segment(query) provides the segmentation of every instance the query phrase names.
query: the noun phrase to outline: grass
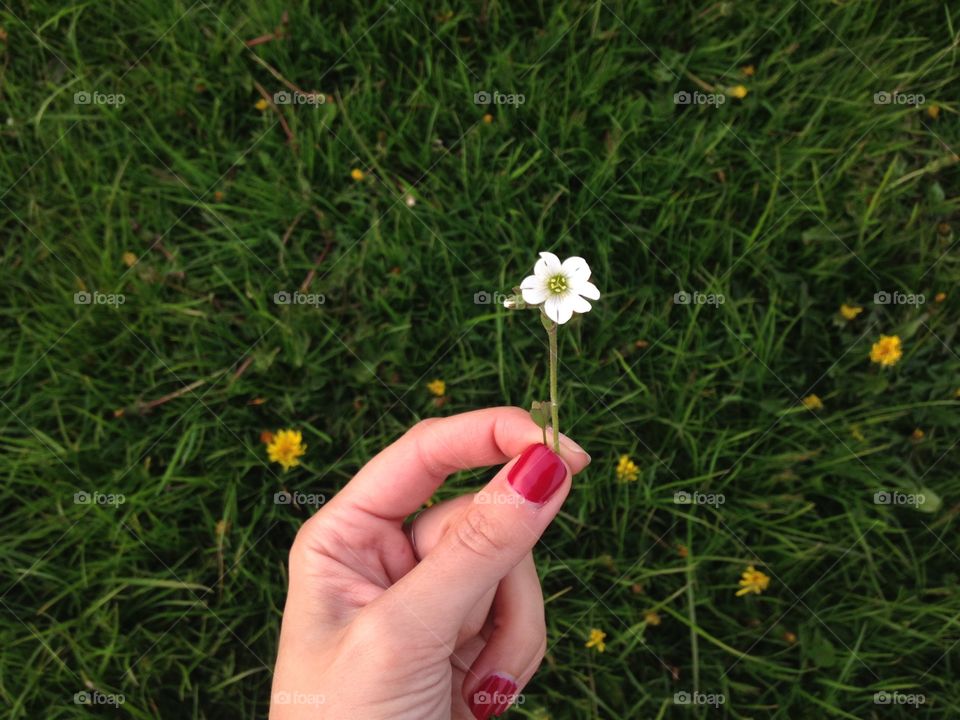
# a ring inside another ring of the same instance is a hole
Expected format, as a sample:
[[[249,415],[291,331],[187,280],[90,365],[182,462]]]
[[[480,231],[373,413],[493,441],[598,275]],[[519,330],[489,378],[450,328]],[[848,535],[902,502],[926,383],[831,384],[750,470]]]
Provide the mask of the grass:
[[[310,510],[273,502],[280,489],[333,495],[370,456],[420,418],[547,397],[545,337],[536,319],[474,302],[475,293],[507,291],[528,272],[539,249],[587,256],[605,298],[561,336],[561,426],[595,457],[536,553],[548,602],[549,653],[514,718],[954,717],[960,712],[958,554],[958,277],[958,11],[953,3],[667,3],[467,4],[230,2],[37,2],[2,4],[2,110],[0,293],[0,444],[0,697],[10,717],[87,718],[74,693],[123,694],[123,717],[255,718],[265,716],[292,538]],[[299,427],[309,447],[303,467],[287,473],[266,462],[261,431]],[[329,94],[325,105],[255,109],[255,101],[286,86]],[[903,338],[904,358],[888,370],[869,363],[868,352],[881,333]],[[675,105],[675,92],[717,93],[742,83],[749,94],[717,105]],[[737,579],[750,562],[772,577],[764,594],[737,598]],[[922,508],[874,504],[878,489],[942,497]],[[724,694],[721,708],[675,706],[675,692]],[[325,297],[319,307],[274,304],[274,293],[299,289]],[[480,106],[473,95],[482,90],[524,95],[521,105]],[[723,494],[722,506],[675,504],[677,491]],[[924,294],[924,305],[876,305],[879,291]],[[439,499],[475,488],[489,472],[452,478]],[[642,471],[635,483],[615,481],[619,455],[630,454]],[[123,294],[123,305],[75,304],[74,292]],[[923,695],[921,706],[874,704],[874,692]],[[874,103],[875,92],[923,94],[921,106]],[[77,92],[123,94],[123,105],[76,104]],[[124,495],[122,505],[75,503],[78,492]],[[723,304],[676,304],[676,292],[723,295]],[[436,377],[447,381],[447,400],[438,407],[424,385]],[[604,654],[583,647],[591,627],[608,633]],[[836,320],[844,301],[865,308],[854,321]],[[809,412],[799,401],[813,392],[824,408]],[[282,37],[245,45],[280,28]]]

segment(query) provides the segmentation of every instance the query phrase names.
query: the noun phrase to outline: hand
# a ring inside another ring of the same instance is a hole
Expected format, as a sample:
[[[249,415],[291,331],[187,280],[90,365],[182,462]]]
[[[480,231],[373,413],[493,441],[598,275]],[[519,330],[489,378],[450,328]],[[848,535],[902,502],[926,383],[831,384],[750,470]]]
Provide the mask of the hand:
[[[290,552],[288,595],[283,617],[270,714],[270,719],[333,718],[340,720],[486,718],[504,712],[537,669],[546,650],[543,598],[531,550],[570,492],[571,474],[581,471],[591,459],[580,447],[562,435],[560,457],[542,444],[542,432],[523,409],[501,407],[423,421],[371,460],[334,499],[302,526]],[[429,508],[405,529],[403,520],[418,510],[453,471],[507,463],[482,490]]]

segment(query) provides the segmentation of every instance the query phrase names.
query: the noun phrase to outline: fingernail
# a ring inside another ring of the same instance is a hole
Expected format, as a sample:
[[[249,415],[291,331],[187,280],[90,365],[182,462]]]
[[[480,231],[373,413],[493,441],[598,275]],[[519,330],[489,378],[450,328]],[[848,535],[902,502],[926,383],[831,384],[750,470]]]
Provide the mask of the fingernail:
[[[471,711],[477,720],[486,720],[492,716],[498,716],[505,712],[516,699],[517,685],[513,678],[507,674],[498,672],[490,675],[478,686],[470,700],[469,706]]]
[[[560,457],[543,444],[535,444],[527,448],[520,456],[508,474],[508,480],[511,486],[528,501],[535,503],[545,503],[561,485],[566,477],[567,469]]]

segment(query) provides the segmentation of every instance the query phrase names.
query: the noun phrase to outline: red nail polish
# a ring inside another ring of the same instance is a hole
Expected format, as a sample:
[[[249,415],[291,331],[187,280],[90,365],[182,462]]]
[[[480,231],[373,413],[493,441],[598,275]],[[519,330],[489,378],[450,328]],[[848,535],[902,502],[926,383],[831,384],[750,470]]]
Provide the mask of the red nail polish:
[[[511,676],[504,673],[493,673],[484,680],[474,692],[470,699],[469,706],[471,711],[477,720],[487,720],[492,716],[498,716],[505,712],[516,699],[517,685]]]
[[[534,503],[545,503],[565,480],[567,469],[560,457],[543,444],[536,444],[527,448],[520,456],[508,474],[508,480],[511,486],[527,500]]]

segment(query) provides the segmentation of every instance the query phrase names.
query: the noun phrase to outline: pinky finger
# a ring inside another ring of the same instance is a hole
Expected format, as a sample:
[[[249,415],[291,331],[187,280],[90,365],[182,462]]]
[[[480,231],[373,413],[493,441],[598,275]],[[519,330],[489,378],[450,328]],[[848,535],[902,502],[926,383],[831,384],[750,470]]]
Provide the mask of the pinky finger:
[[[542,591],[532,555],[528,554],[500,582],[492,608],[493,626],[486,645],[471,667],[464,686],[464,699],[476,718],[482,720],[502,714],[514,703],[520,690],[534,674],[542,661],[546,648],[546,632]]]

